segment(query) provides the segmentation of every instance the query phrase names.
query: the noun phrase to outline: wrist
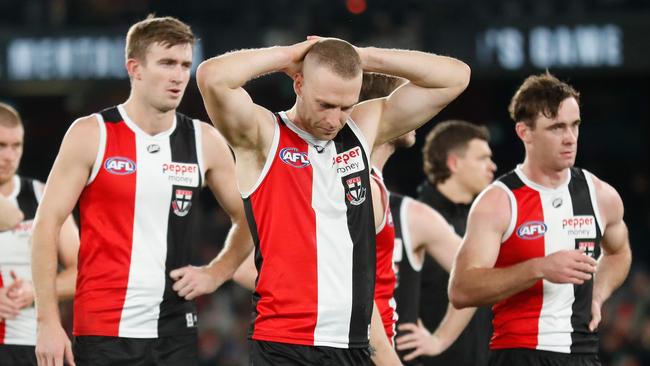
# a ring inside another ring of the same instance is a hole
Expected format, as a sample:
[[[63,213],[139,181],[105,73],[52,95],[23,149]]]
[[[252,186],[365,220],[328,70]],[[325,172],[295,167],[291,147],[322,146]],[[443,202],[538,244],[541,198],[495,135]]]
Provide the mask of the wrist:
[[[543,266],[544,257],[541,257],[537,258],[531,259],[529,263],[524,263],[524,264],[530,271],[530,276],[535,280],[540,280],[545,278],[545,276]]]

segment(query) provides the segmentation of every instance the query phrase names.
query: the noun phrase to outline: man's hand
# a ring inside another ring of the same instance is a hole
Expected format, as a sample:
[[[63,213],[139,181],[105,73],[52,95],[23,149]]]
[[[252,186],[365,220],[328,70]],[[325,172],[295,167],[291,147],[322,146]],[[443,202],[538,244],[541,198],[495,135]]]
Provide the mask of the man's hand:
[[[207,266],[197,267],[188,265],[170,272],[170,276],[175,282],[172,288],[177,292],[178,296],[185,298],[187,300],[192,300],[199,296],[213,292],[224,282],[214,276],[210,271]]]
[[[601,320],[601,303],[598,301],[594,299],[592,302],[591,310],[592,314],[592,316],[591,320],[589,324],[589,329],[592,333],[596,331]]]
[[[295,75],[302,71],[302,66],[305,56],[311,47],[321,39],[320,37],[310,36],[307,40],[287,47],[286,48],[290,58],[290,64],[282,70],[286,74],[293,79],[295,79]]]
[[[13,299],[8,296],[8,293],[11,287],[0,287],[0,323],[7,319],[14,319],[19,313],[20,308],[17,302]]]
[[[50,322],[39,322],[38,326],[37,341],[35,352],[39,366],[63,366],[64,359],[67,364],[71,366],[75,366],[74,358],[72,352],[71,343],[61,325],[57,320]]]
[[[7,296],[11,299],[17,304],[20,309],[31,306],[34,302],[34,292],[33,287],[31,281],[26,281],[15,274],[15,272],[11,271],[11,276],[14,281],[7,289]]]
[[[554,283],[561,283],[582,284],[586,281],[592,278],[593,273],[595,273],[597,264],[596,260],[587,255],[581,250],[562,250],[542,258],[540,268],[543,278]]]
[[[419,319],[417,325],[413,323],[409,323],[401,324],[398,328],[398,330],[406,333],[396,338],[396,348],[400,351],[409,350],[413,350],[404,356],[404,361],[410,361],[422,355],[433,356],[439,355],[445,349],[441,340],[437,335],[433,335],[425,328]]]

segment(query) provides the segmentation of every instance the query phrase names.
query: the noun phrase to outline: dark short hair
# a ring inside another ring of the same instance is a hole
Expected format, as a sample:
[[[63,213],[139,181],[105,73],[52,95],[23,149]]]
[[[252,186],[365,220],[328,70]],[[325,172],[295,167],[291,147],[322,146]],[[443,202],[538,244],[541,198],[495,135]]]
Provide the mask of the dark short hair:
[[[352,79],[362,72],[361,60],[357,52],[351,44],[343,40],[332,38],[327,38],[318,41],[310,48],[305,57],[305,60],[310,59],[320,65],[324,65],[331,69],[336,74],[347,79]]]
[[[8,104],[0,102],[0,126],[11,128],[23,125],[20,115],[17,110]]]
[[[376,73],[364,73],[363,78],[359,101],[360,102],[367,100],[385,97],[389,95],[398,87],[403,84],[406,80],[398,77]]]
[[[560,104],[566,99],[572,97],[579,103],[580,94],[573,87],[566,83],[561,81],[547,71],[546,73],[527,77],[512,98],[508,110],[511,118],[516,122],[522,122],[534,129],[536,119],[540,114],[550,119],[556,118]]]
[[[480,139],[489,142],[490,136],[489,131],[486,127],[459,120],[449,120],[438,124],[427,134],[423,150],[424,171],[427,178],[432,184],[436,184],[443,183],[451,176],[451,172],[447,164],[447,160],[450,153],[464,154],[470,141],[474,139]]]
[[[186,44],[194,45],[195,37],[192,32],[190,26],[175,18],[171,17],[156,17],[151,13],[147,18],[132,25],[127,33],[126,40],[125,54],[127,59],[133,58],[137,59],[144,60],[148,49],[153,44],[158,43],[167,47],[172,47],[177,45]]]

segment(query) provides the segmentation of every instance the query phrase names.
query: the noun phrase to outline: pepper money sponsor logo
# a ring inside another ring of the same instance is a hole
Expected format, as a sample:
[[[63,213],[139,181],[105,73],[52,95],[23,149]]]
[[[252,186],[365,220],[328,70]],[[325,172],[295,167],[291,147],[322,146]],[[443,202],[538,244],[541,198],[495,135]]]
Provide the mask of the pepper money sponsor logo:
[[[126,175],[134,173],[136,170],[136,164],[131,160],[127,158],[118,156],[116,157],[111,157],[105,160],[104,166],[105,170],[112,174],[117,175]]]
[[[169,182],[174,185],[198,187],[199,183],[199,169],[198,164],[182,163],[171,162],[162,164],[162,172],[164,176],[166,176]]]
[[[580,216],[573,216],[562,220],[562,228],[569,237],[577,239],[582,238],[596,238],[596,222],[594,216],[588,215],[582,215]]]
[[[338,154],[331,159],[333,159],[332,163],[336,168],[338,174],[342,177],[358,172],[363,171],[365,168],[361,147],[357,146],[353,148],[339,154]]]

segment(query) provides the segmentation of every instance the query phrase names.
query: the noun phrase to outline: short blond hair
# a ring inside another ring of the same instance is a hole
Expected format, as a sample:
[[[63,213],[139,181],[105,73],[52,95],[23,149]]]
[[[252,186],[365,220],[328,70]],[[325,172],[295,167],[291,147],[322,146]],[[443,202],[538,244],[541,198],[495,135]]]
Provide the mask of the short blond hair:
[[[158,43],[167,47],[171,47],[183,44],[189,44],[193,46],[196,40],[189,25],[173,17],[156,17],[151,13],[147,18],[132,25],[127,33],[126,40],[125,54],[127,59],[134,59],[145,60],[146,53],[149,47],[153,44]]]
[[[11,128],[23,125],[20,115],[17,110],[8,104],[0,102],[0,126]]]

